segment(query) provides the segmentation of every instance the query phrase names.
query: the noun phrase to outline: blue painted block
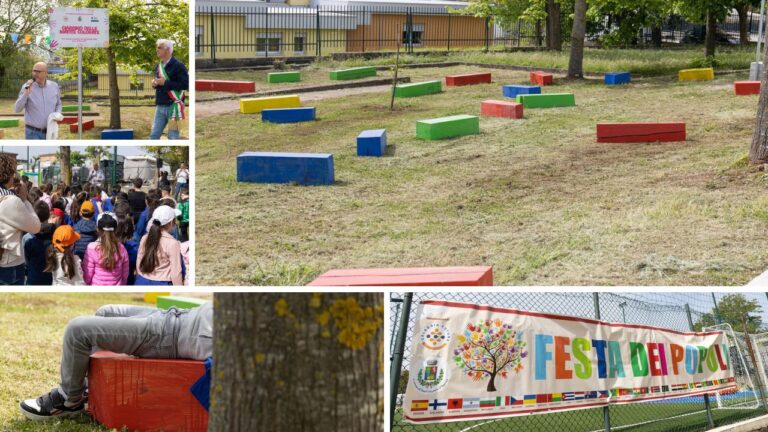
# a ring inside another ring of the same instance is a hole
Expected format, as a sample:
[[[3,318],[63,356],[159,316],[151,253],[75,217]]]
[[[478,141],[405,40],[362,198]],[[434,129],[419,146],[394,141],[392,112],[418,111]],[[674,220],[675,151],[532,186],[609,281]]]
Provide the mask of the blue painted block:
[[[359,134],[357,138],[357,152],[358,156],[383,156],[386,151],[386,129],[377,129],[375,130],[366,130]]]
[[[613,72],[605,74],[604,81],[606,85],[612,85],[629,84],[631,81],[631,76],[630,72]]]
[[[503,97],[516,98],[517,95],[522,94],[541,94],[541,86],[519,85],[503,85]]]
[[[246,152],[237,155],[237,182],[273,183],[285,183],[294,182],[304,185],[329,185],[334,183],[333,154],[305,153]]]
[[[316,111],[314,107],[301,107],[299,108],[269,109],[262,110],[262,121],[274,123],[294,123],[315,120]]]
[[[133,129],[108,129],[101,132],[101,139],[106,140],[130,140],[134,139],[134,133]]]

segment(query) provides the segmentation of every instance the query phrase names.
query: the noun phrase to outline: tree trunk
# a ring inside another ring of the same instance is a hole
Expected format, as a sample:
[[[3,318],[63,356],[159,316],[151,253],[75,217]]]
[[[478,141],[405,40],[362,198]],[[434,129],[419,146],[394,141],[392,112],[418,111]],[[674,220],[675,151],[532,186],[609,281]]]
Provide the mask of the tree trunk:
[[[662,44],[662,30],[661,25],[654,25],[651,30],[651,34],[652,42],[653,46],[657,48],[661,48]]]
[[[707,14],[706,28],[705,43],[705,56],[710,57],[710,56],[715,57],[716,39],[717,23],[714,17],[714,15],[709,12]]]
[[[495,386],[495,380],[496,374],[495,372],[490,375],[490,379],[487,386],[487,392],[494,392],[497,390]]]
[[[572,31],[570,53],[568,73],[568,78],[583,78],[583,64],[584,42],[586,31],[586,0],[576,0],[574,7],[574,18]]]
[[[276,432],[295,431],[318,432],[356,432],[381,431],[383,427],[383,296],[379,293],[326,293],[322,294],[296,293],[219,293],[215,295],[214,330],[214,364],[212,374],[211,401],[209,431],[243,431]]]
[[[536,46],[540,48],[542,45],[542,39],[541,35],[542,29],[541,24],[541,20],[537,20],[535,24],[536,40]]]
[[[736,8],[739,18],[739,25],[740,45],[748,45],[750,41],[749,40],[749,4],[738,4]]]
[[[70,154],[70,150],[71,150],[69,146],[60,146],[59,150],[61,167],[61,171],[60,180],[67,184],[67,185],[71,185],[72,176],[71,167]]]
[[[752,164],[759,164],[768,163],[768,68],[764,65],[762,69],[761,92],[759,100],[756,121],[756,126],[749,154],[749,159]],[[768,60],[768,45],[766,43],[763,58]],[[765,39],[768,40],[768,34]]]
[[[548,0],[546,8],[547,10],[547,27],[546,31],[547,43],[547,48],[551,50],[562,51],[562,45],[561,23],[560,16],[560,5],[554,0]]]
[[[110,129],[121,129],[120,102],[120,97],[118,83],[117,68],[114,53],[109,46],[106,50],[106,56],[108,68],[109,78],[110,118]]]

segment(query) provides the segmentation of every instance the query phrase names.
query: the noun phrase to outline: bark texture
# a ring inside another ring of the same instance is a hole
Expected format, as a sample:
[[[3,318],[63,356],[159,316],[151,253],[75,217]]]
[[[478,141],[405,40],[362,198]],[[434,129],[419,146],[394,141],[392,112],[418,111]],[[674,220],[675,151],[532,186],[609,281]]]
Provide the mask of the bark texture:
[[[379,293],[219,293],[215,295],[214,330],[214,358],[209,431],[251,431],[362,432],[383,430],[383,295]]]
[[[584,42],[586,31],[586,8],[587,10],[586,0],[576,0],[574,7],[574,17],[571,40],[569,63],[568,74],[568,78],[583,78],[583,64]]]

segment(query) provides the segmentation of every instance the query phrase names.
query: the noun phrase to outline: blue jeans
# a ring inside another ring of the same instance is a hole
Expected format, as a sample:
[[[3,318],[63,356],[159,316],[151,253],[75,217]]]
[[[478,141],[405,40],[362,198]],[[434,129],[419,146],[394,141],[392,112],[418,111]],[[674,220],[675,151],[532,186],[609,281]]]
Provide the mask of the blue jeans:
[[[157,281],[148,279],[142,276],[137,274],[135,281],[135,285],[140,286],[165,286],[172,285],[172,281]]]
[[[188,183],[181,183],[177,182],[175,188],[175,199],[178,200],[181,189],[185,188],[189,189],[188,185],[190,184]]]
[[[150,140],[159,140],[162,135],[163,131],[170,121],[169,114],[172,105],[157,105],[152,130],[150,136]],[[168,140],[178,140],[180,134],[179,130],[168,129]]]
[[[35,130],[25,127],[25,139],[28,140],[46,140],[46,133]]]
[[[24,285],[25,279],[25,272],[26,264],[21,264],[13,267],[0,267],[0,285]]]

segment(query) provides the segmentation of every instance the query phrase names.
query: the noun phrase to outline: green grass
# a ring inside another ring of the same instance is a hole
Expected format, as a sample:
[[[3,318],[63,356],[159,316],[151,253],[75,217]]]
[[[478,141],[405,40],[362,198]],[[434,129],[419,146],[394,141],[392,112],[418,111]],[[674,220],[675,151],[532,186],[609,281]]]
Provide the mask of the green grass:
[[[121,110],[121,122],[122,128],[134,128],[134,139],[149,139],[155,112],[155,106],[123,106]],[[95,128],[83,132],[83,139],[91,140],[100,139],[101,131],[109,128],[110,113],[109,102],[105,100],[93,101],[84,100],[84,104],[90,104],[92,112],[99,112],[99,117],[91,117],[83,116],[84,120],[95,119]],[[20,119],[20,126],[16,128],[10,128],[4,129],[4,139],[24,139],[24,126],[23,117],[7,117]],[[0,119],[3,114],[9,114],[14,112],[15,99],[0,99]],[[78,134],[69,132],[69,125],[63,124],[59,126],[59,139],[63,140],[78,139]],[[153,99],[129,99],[121,99],[123,104],[150,105],[154,103]],[[188,139],[189,120],[182,120],[180,126],[182,139]],[[77,103],[72,101],[64,101],[64,105]]]
[[[763,271],[768,263],[763,236],[768,220],[768,199],[763,197],[768,178],[744,165],[754,127],[757,96],[735,97],[731,81],[744,78],[739,74],[720,75],[712,82],[679,83],[671,77],[637,78],[631,86],[605,87],[600,80],[562,82],[544,91],[575,93],[577,107],[526,110],[524,120],[481,118],[481,134],[434,142],[415,139],[416,120],[459,114],[479,115],[480,100],[502,99],[500,84],[527,82],[527,73],[495,70],[493,84],[448,88],[441,94],[396,101],[396,111],[388,112],[389,92],[305,102],[317,108],[318,121],[291,125],[262,124],[258,115],[229,114],[197,119],[197,234],[207,247],[198,249],[197,276],[201,284],[302,284],[323,272],[336,268],[479,265],[493,265],[496,284],[551,285],[741,285]],[[333,152],[337,183],[329,188],[235,182],[235,156],[244,151]],[[595,123],[603,121],[686,121],[689,139],[686,143],[595,144]],[[357,158],[354,139],[363,129],[386,128],[390,149],[384,158]],[[478,70],[462,67],[408,70],[418,80]]]
[[[76,419],[43,423],[28,421],[20,414],[18,405],[23,399],[34,398],[56,387],[59,382],[59,369],[61,354],[61,343],[67,322],[76,316],[93,314],[97,308],[105,304],[143,304],[143,294],[87,293],[65,293],[55,294],[33,293],[4,293],[0,299],[0,339],[2,343],[0,351],[0,403],[0,431],[18,432],[35,431],[52,431],[80,432],[109,430],[91,421],[85,413]]]
[[[393,432],[457,432],[470,428],[472,432],[491,432],[510,431],[547,432],[565,430],[572,432],[583,432],[603,430],[604,426],[603,407],[583,410],[491,420],[424,425],[414,425],[403,421],[401,409],[396,412]],[[703,403],[644,403],[610,406],[610,415],[612,430],[639,432],[702,431],[707,430],[707,420]],[[762,409],[713,409],[713,418],[716,426],[727,425],[747,418],[765,414]]]

